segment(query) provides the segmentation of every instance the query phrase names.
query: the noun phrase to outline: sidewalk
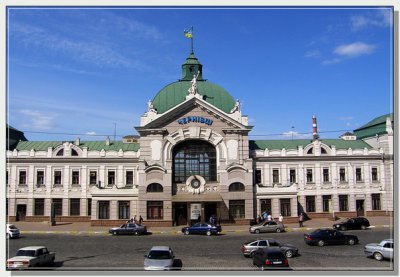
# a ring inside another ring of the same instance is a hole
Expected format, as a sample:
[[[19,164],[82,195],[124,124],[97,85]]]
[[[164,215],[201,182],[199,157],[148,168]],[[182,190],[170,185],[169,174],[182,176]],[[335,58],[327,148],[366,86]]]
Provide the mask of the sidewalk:
[[[59,222],[54,226],[50,226],[48,222],[27,222],[20,221],[16,222],[7,222],[14,224],[19,228],[22,234],[86,234],[101,235],[108,234],[109,226],[90,226],[90,222]],[[336,221],[323,218],[309,220],[304,222],[304,227],[300,228],[299,227],[298,223],[289,223],[284,225],[287,232],[300,231],[301,232],[318,228],[322,228],[331,227],[335,223],[343,221],[346,218],[342,218]],[[394,225],[392,217],[385,217],[367,217],[370,223],[372,228],[388,228]],[[181,230],[183,226],[178,226],[176,227],[148,227],[148,231],[154,234],[181,234]],[[222,233],[248,233],[249,225],[222,225]]]

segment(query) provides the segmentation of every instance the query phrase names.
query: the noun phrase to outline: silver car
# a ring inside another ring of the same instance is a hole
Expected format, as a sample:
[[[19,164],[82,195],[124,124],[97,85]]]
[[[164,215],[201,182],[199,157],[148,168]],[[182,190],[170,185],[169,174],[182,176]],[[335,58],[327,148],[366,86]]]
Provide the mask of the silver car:
[[[278,249],[282,251],[287,258],[291,258],[298,255],[300,253],[299,252],[298,248],[293,245],[289,244],[283,244],[279,242],[272,238],[267,238],[265,239],[258,239],[253,241],[249,241],[243,244],[241,248],[241,250],[242,254],[246,257],[253,257],[253,255],[257,249],[263,248],[274,249]]]
[[[283,223],[277,223],[276,221],[270,220],[272,221],[265,221],[259,224],[251,226],[249,229],[249,232],[258,234],[264,232],[275,232],[279,233],[286,230],[285,229]]]
[[[175,256],[172,250],[169,246],[153,246],[147,255],[143,256],[145,257],[144,264],[144,270],[172,270],[174,266]]]
[[[372,257],[379,261],[383,260],[384,258],[387,259],[393,259],[393,253],[394,243],[393,239],[386,239],[384,240],[383,240],[379,243],[372,243],[365,245],[364,250],[364,251],[368,258],[369,257],[373,256]]]

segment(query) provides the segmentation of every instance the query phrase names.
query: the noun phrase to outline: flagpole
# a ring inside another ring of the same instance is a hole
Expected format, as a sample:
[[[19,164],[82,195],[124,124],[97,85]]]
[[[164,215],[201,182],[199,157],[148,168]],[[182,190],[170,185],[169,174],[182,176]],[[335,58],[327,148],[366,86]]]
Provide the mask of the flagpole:
[[[194,54],[193,47],[193,25],[191,28],[192,33],[191,40],[191,54]]]

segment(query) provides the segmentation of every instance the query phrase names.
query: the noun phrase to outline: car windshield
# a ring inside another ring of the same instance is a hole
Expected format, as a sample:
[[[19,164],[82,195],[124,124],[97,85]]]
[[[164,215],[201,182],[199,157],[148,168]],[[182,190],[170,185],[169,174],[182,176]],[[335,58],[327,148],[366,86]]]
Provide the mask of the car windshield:
[[[14,230],[15,229],[19,229],[17,227],[13,225],[9,225],[9,229]]]
[[[267,254],[267,258],[270,259],[284,259],[284,254],[281,252],[271,252]]]
[[[18,256],[31,256],[31,257],[35,256],[35,250],[18,250],[17,254],[15,255]]]
[[[151,259],[171,259],[171,253],[169,251],[161,250],[152,250],[154,251],[150,251],[149,255],[148,253],[148,258]]]

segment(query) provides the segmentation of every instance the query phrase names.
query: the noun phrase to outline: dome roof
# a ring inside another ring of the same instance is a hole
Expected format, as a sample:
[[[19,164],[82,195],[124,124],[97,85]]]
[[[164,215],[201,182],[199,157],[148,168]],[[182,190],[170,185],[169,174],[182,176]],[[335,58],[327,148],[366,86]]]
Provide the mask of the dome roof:
[[[203,79],[202,74],[202,65],[192,52],[182,66],[182,79],[176,82],[169,84],[159,91],[152,101],[153,107],[157,110],[158,114],[161,114],[168,110],[185,101],[188,90],[191,86],[191,81],[196,72],[198,76],[197,81],[198,94],[202,95],[203,99],[212,105],[227,113],[229,113],[235,105],[235,100],[226,90],[219,86]]]

